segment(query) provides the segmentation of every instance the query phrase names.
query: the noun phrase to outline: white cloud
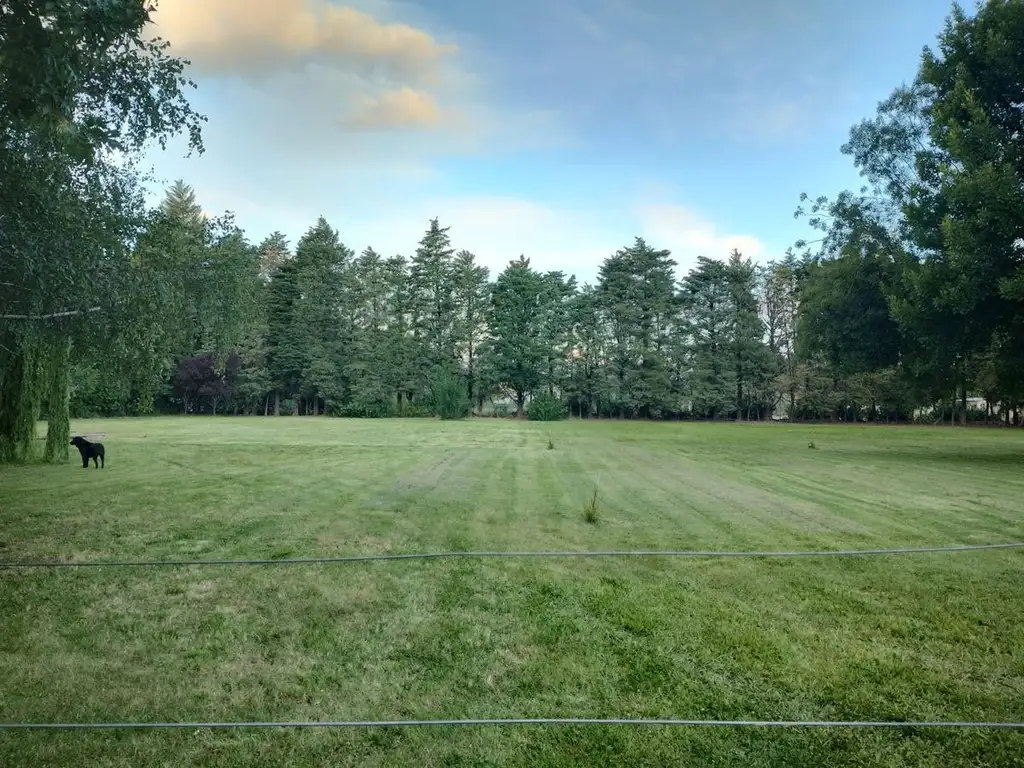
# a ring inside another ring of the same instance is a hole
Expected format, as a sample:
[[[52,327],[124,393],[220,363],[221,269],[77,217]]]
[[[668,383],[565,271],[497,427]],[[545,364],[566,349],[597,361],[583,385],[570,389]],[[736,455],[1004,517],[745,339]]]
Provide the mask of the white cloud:
[[[724,260],[734,248],[755,262],[765,255],[765,245],[754,235],[720,232],[713,223],[703,218],[685,206],[673,203],[647,203],[637,206],[635,213],[643,237],[653,246],[670,250],[678,265],[677,274],[683,275],[695,264],[698,256]]]

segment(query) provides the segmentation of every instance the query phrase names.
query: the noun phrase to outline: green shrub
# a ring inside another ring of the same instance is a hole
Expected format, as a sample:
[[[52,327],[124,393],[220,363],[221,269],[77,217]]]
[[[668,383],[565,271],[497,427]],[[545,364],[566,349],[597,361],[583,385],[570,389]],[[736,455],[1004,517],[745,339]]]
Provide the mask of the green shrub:
[[[336,409],[337,415],[352,418],[383,418],[394,417],[398,411],[393,399],[380,397],[362,398]]]
[[[406,402],[403,405],[398,415],[402,418],[430,418],[436,415],[432,406],[430,407],[419,402],[410,403]]]
[[[528,420],[537,421],[555,421],[563,419],[567,413],[564,405],[560,399],[546,393],[543,393],[532,398],[526,408],[526,415]]]
[[[430,402],[434,415],[446,420],[467,418],[471,412],[471,403],[468,396],[466,386],[461,377],[446,371],[442,371],[436,375],[431,388]]]

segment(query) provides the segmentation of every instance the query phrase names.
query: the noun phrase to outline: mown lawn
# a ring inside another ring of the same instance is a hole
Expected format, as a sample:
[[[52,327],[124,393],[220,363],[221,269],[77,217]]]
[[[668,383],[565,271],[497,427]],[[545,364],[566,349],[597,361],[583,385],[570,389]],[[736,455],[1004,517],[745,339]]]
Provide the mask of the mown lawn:
[[[576,716],[735,719],[979,720],[1024,721],[1024,551],[1006,551],[883,557],[779,560],[583,559],[440,560],[315,566],[0,570],[0,721],[199,721]],[[454,550],[662,548],[721,550],[793,550],[996,543],[1024,540],[1024,433],[994,430],[603,423],[539,424],[498,421],[164,418],[73,423],[78,432],[106,432],[107,469],[32,466],[0,469],[0,559],[229,558]],[[0,732],[0,765],[421,766],[983,766],[1024,765],[1024,733],[984,731],[786,730],[553,726],[384,730]],[[600,522],[586,524],[581,511],[597,487]]]

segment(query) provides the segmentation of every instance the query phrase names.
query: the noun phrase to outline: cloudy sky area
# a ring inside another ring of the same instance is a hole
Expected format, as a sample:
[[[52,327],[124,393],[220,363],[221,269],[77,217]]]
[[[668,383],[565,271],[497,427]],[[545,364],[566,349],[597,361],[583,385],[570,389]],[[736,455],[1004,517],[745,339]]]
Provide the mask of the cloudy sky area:
[[[160,0],[154,31],[172,43],[172,52],[192,59],[193,105],[208,116],[204,156],[185,159],[183,143],[149,158],[159,178],[168,183],[180,177],[193,187],[207,212],[232,211],[254,242],[279,229],[295,242],[322,214],[350,248],[411,255],[432,216],[450,228],[454,246],[472,251],[495,272],[523,252],[540,269],[560,269],[592,281],[602,259],[638,236],[671,251],[684,272],[698,256],[724,257],[733,246],[755,259],[775,258],[808,230],[791,217],[802,191],[815,195],[860,185],[855,172],[839,151],[850,127],[915,71],[922,46],[932,44],[950,7],[944,0],[863,0],[859,4],[812,0],[520,0],[508,3],[472,0]]]

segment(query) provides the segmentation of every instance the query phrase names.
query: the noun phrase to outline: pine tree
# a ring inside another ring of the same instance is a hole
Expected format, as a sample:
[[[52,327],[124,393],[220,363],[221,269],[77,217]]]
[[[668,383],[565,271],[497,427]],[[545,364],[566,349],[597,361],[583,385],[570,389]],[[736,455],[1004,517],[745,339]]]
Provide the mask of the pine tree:
[[[482,408],[482,399],[477,392],[477,381],[479,348],[486,335],[486,316],[490,301],[489,272],[487,268],[477,264],[475,256],[464,250],[456,254],[453,267],[454,289],[454,300],[456,311],[456,353],[465,367],[468,398]]]
[[[674,262],[667,250],[655,250],[641,238],[637,238],[632,246],[620,250],[604,262],[599,273],[599,294],[613,344],[613,359],[618,405],[622,416],[626,411],[646,417],[659,416],[672,404],[671,367],[667,358],[668,344],[676,322],[678,306],[674,296]]]
[[[417,317],[408,259],[398,254],[385,261],[387,288],[387,375],[395,396],[396,405],[400,414],[405,412],[407,405],[413,402],[415,397],[424,393],[422,378],[422,347],[416,335],[414,324]]]
[[[350,386],[350,410],[355,416],[381,416],[397,413],[395,367],[391,347],[392,341],[389,328],[388,299],[391,288],[388,263],[372,248],[366,248],[356,261],[351,271],[352,296],[355,313],[354,339],[346,370]]]
[[[419,364],[419,389],[424,392],[439,368],[453,369],[457,367],[455,336],[456,319],[454,253],[448,233],[449,228],[441,228],[436,218],[430,221],[430,226],[411,260],[410,273],[414,312],[413,329],[421,344]]]
[[[729,355],[731,332],[732,293],[728,268],[724,263],[701,256],[683,281],[681,299],[685,312],[685,325],[683,331],[687,335],[691,358],[691,368],[689,372],[689,390],[692,411],[696,415],[714,419],[730,411],[735,393],[734,370],[730,364]]]
[[[767,387],[769,369],[767,349],[764,343],[764,325],[759,313],[757,294],[756,271],[749,259],[745,259],[735,248],[730,255],[726,271],[729,290],[729,333],[728,350],[735,389],[734,407],[737,420],[750,416],[753,409],[761,410],[760,398],[764,397]]]
[[[606,337],[600,309],[601,303],[596,288],[585,284],[571,301],[569,332],[570,346],[568,352],[569,380],[568,389],[571,413],[575,401],[575,410],[583,417],[601,414],[601,407],[606,395],[604,368]]]
[[[288,240],[281,232],[276,231],[263,240],[257,250],[259,254],[259,274],[262,282],[269,282],[286,261],[292,257],[290,251]]]
[[[348,272],[354,253],[341,243],[337,233],[322,216],[317,222],[301,239],[296,248],[295,262],[298,268],[298,300],[294,317],[294,341],[305,348],[301,378],[301,395],[310,400],[306,410],[314,415],[320,412],[321,401],[325,409],[344,400],[346,385],[344,373],[347,354],[352,342],[350,321],[352,300],[348,295]]]
[[[201,207],[198,203],[193,188],[185,184],[182,179],[177,179],[167,191],[160,207],[161,213],[184,224],[200,228],[205,217]]]
[[[565,363],[570,341],[571,315],[571,301],[576,292],[575,276],[566,277],[561,271],[549,271],[542,276],[543,290],[538,312],[540,324],[540,341],[544,351],[544,360],[541,373],[541,384],[550,396],[555,396],[561,393],[565,385]]]
[[[541,380],[541,368],[545,358],[538,307],[542,304],[545,291],[544,278],[530,266],[530,260],[523,256],[512,261],[498,277],[493,289],[489,326],[492,341],[490,347],[489,365],[497,382],[512,393],[517,406],[517,416],[523,417],[527,395],[536,389]]]

